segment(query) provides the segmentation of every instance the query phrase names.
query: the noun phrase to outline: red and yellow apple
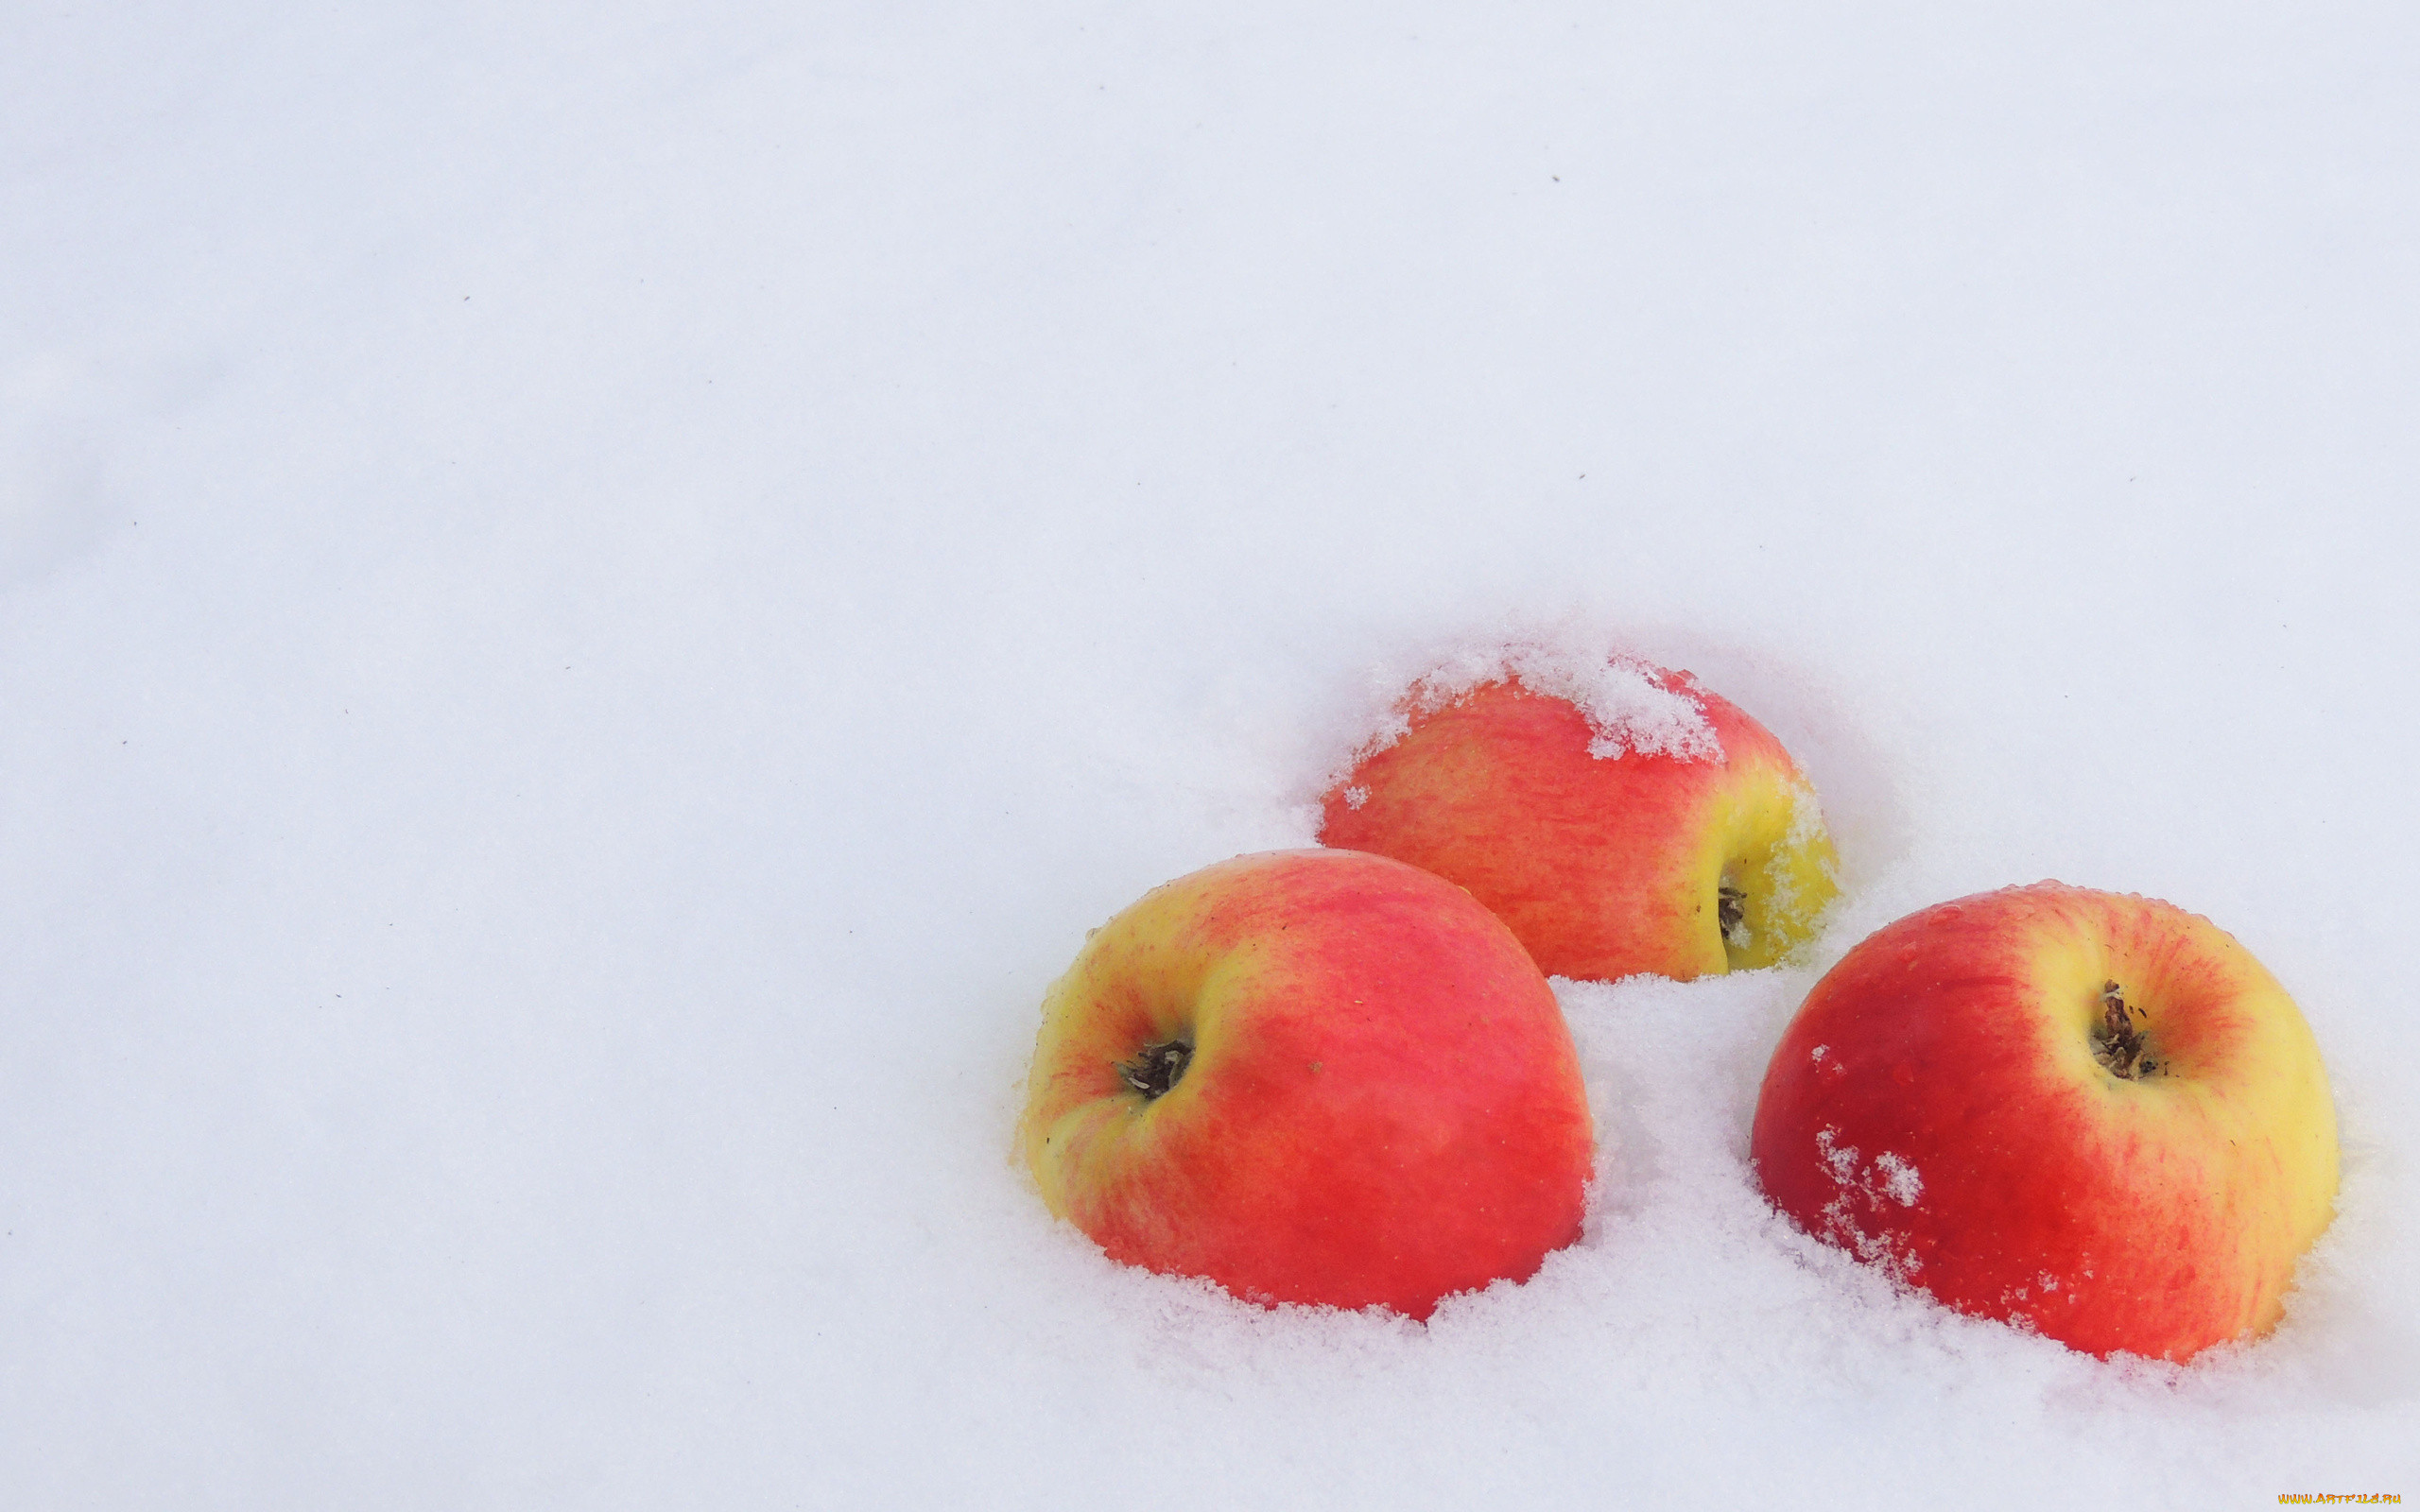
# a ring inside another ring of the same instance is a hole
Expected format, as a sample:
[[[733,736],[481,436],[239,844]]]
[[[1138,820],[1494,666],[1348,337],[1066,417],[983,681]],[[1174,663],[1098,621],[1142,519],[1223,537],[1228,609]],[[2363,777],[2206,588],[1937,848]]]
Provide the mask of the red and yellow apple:
[[[1576,668],[1514,661],[1501,673],[1443,696],[1426,683],[1407,697],[1400,735],[1364,754],[1322,798],[1322,843],[1392,856],[1456,882],[1505,920],[1547,973],[1606,980],[1646,971],[1680,979],[1772,964],[1807,937],[1836,891],[1833,850],[1813,792],[1786,750],[1763,726],[1685,674],[1616,658]]]
[[[1809,1232],[1847,1249],[1962,1313],[2007,1320],[2098,1356],[2118,1351],[2181,1361],[2215,1344],[2266,1332],[2276,1322],[2298,1259],[2330,1221],[2338,1174],[2334,1111],[2316,1043],[2291,998],[2238,942],[2206,919],[2161,902],[2045,883],[1940,903],[1893,923],[1861,943],[1819,982],[1785,1032],[1764,1080],[1751,1140],[1755,1171],[1775,1206]]]
[[[1047,994],[1017,1143],[1047,1205],[1123,1263],[1211,1280],[1248,1300],[1391,1309],[1422,1319],[1447,1295],[1533,1275],[1547,1254],[1580,1237],[1594,1137],[1575,1050],[1549,986],[1505,925],[1451,883],[1383,857],[1339,850],[1294,850],[1238,856],[1158,887],[1098,929]]]

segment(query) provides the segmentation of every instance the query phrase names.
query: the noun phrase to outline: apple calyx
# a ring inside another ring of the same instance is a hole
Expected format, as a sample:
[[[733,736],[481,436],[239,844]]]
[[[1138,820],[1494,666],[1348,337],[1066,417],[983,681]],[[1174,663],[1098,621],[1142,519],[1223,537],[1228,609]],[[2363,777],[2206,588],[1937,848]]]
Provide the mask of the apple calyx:
[[[1144,1046],[1134,1060],[1120,1063],[1117,1068],[1122,1081],[1141,1094],[1147,1105],[1164,1095],[1181,1080],[1192,1057],[1193,1045],[1183,1039]]]
[[[1746,950],[1752,940],[1745,922],[1747,894],[1744,889],[1725,883],[1718,888],[1718,919],[1720,931],[1727,947],[1736,950]]]
[[[2106,980],[2100,995],[2103,1017],[2101,1028],[2094,1035],[2096,1060],[2118,1078],[2132,1080],[2156,1074],[2162,1068],[2149,1057],[2146,1037],[2133,1022],[2134,1017],[2149,1018],[2144,1009],[2126,1002],[2120,984],[2114,980]]]

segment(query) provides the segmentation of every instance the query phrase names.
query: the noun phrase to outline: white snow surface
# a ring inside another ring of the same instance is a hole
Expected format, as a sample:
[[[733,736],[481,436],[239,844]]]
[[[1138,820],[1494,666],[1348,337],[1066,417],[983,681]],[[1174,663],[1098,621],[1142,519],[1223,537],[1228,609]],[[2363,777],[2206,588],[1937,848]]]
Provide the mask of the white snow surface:
[[[0,1500],[9,1508],[2245,1506],[2303,1491],[2420,1493],[2420,996],[2411,502],[2420,495],[2420,12],[2406,5],[1302,5],[174,7],[136,2],[0,17]],[[1317,791],[1383,681],[1430,652],[1547,628],[1689,670],[1776,731],[1823,794],[1847,891],[1804,962],[1731,979],[1562,986],[1603,1136],[1587,1234],[1531,1282],[1451,1300],[1433,1321],[1255,1307],[1113,1263],[1045,1211],[1007,1151],[1042,991],[1095,925],[1155,884],[1234,853],[1308,842]],[[1744,1163],[1764,1058],[1816,975],[1870,930],[1932,901],[2044,877],[2171,899],[2232,929],[2298,996],[2328,1062],[2343,1130],[2342,1202],[2274,1336],[2182,1367],[2095,1360],[1931,1305],[1773,1216]]]

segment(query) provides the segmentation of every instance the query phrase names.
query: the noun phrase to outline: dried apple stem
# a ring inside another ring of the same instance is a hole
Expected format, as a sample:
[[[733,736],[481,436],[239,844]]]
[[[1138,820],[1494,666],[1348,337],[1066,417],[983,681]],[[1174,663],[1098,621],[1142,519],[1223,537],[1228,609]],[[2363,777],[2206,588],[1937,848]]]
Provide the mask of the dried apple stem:
[[[1745,891],[1737,887],[1725,885],[1719,887],[1718,916],[1720,932],[1726,944],[1735,949],[1745,949],[1750,942],[1745,923]]]
[[[1193,1053],[1193,1046],[1181,1039],[1145,1046],[1135,1059],[1118,1066],[1119,1074],[1128,1086],[1140,1092],[1147,1103],[1166,1094],[1183,1077]]]
[[[2132,1022],[2137,1017],[2148,1019],[2144,1010],[2126,1002],[2120,983],[2108,979],[2101,991],[2102,1026],[2095,1036],[2097,1060],[2118,1077],[2132,1080],[2154,1074],[2161,1068],[2149,1057],[2146,1037]]]

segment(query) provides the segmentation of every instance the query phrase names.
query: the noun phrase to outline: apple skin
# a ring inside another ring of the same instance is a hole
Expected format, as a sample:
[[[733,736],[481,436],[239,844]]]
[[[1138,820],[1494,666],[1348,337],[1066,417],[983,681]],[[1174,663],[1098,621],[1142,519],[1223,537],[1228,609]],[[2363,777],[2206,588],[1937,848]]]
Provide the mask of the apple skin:
[[[2100,1357],[2120,1351],[2174,1361],[2274,1326],[2298,1259],[2330,1221],[2339,1175],[2334,1110],[2316,1043],[2292,999],[2238,942],[2206,919],[2158,901],[2044,883],[1939,903],[1884,928],[1858,946],[1818,983],[1783,1035],[1762,1086],[1751,1141],[1755,1172],[1775,1207],[1810,1233],[1848,1249],[1962,1313],[2009,1321]],[[2152,1069],[2122,1077],[2100,1057],[2115,982]]]
[[[1574,1045],[1550,988],[1510,932],[1460,888],[1409,866],[1358,852],[1310,850],[1242,855],[1159,886],[1098,930],[1046,996],[1017,1144],[1051,1211],[1071,1221],[1115,1259],[1161,1272],[1207,1278],[1249,1301],[1390,1309],[1424,1320],[1444,1296],[1534,1275],[1546,1255],[1580,1237],[1594,1135]],[[1181,1040],[1193,1048],[1180,1079],[1152,1098],[1124,1078],[1146,1048]]]
[[[1720,755],[1591,754],[1599,734],[1569,699],[1533,692],[1517,676],[1488,683],[1437,710],[1411,713],[1408,733],[1365,757],[1322,797],[1322,843],[1392,856],[1457,882],[1507,922],[1547,973],[1603,981],[1646,972],[1680,979],[1772,965],[1813,935],[1820,913],[1837,893],[1834,852],[1812,791],[1781,744],[1753,718],[1683,674],[1640,665],[1657,686],[1695,701],[1720,747]],[[1740,894],[1744,925],[1726,939],[1720,893],[1728,885]]]

